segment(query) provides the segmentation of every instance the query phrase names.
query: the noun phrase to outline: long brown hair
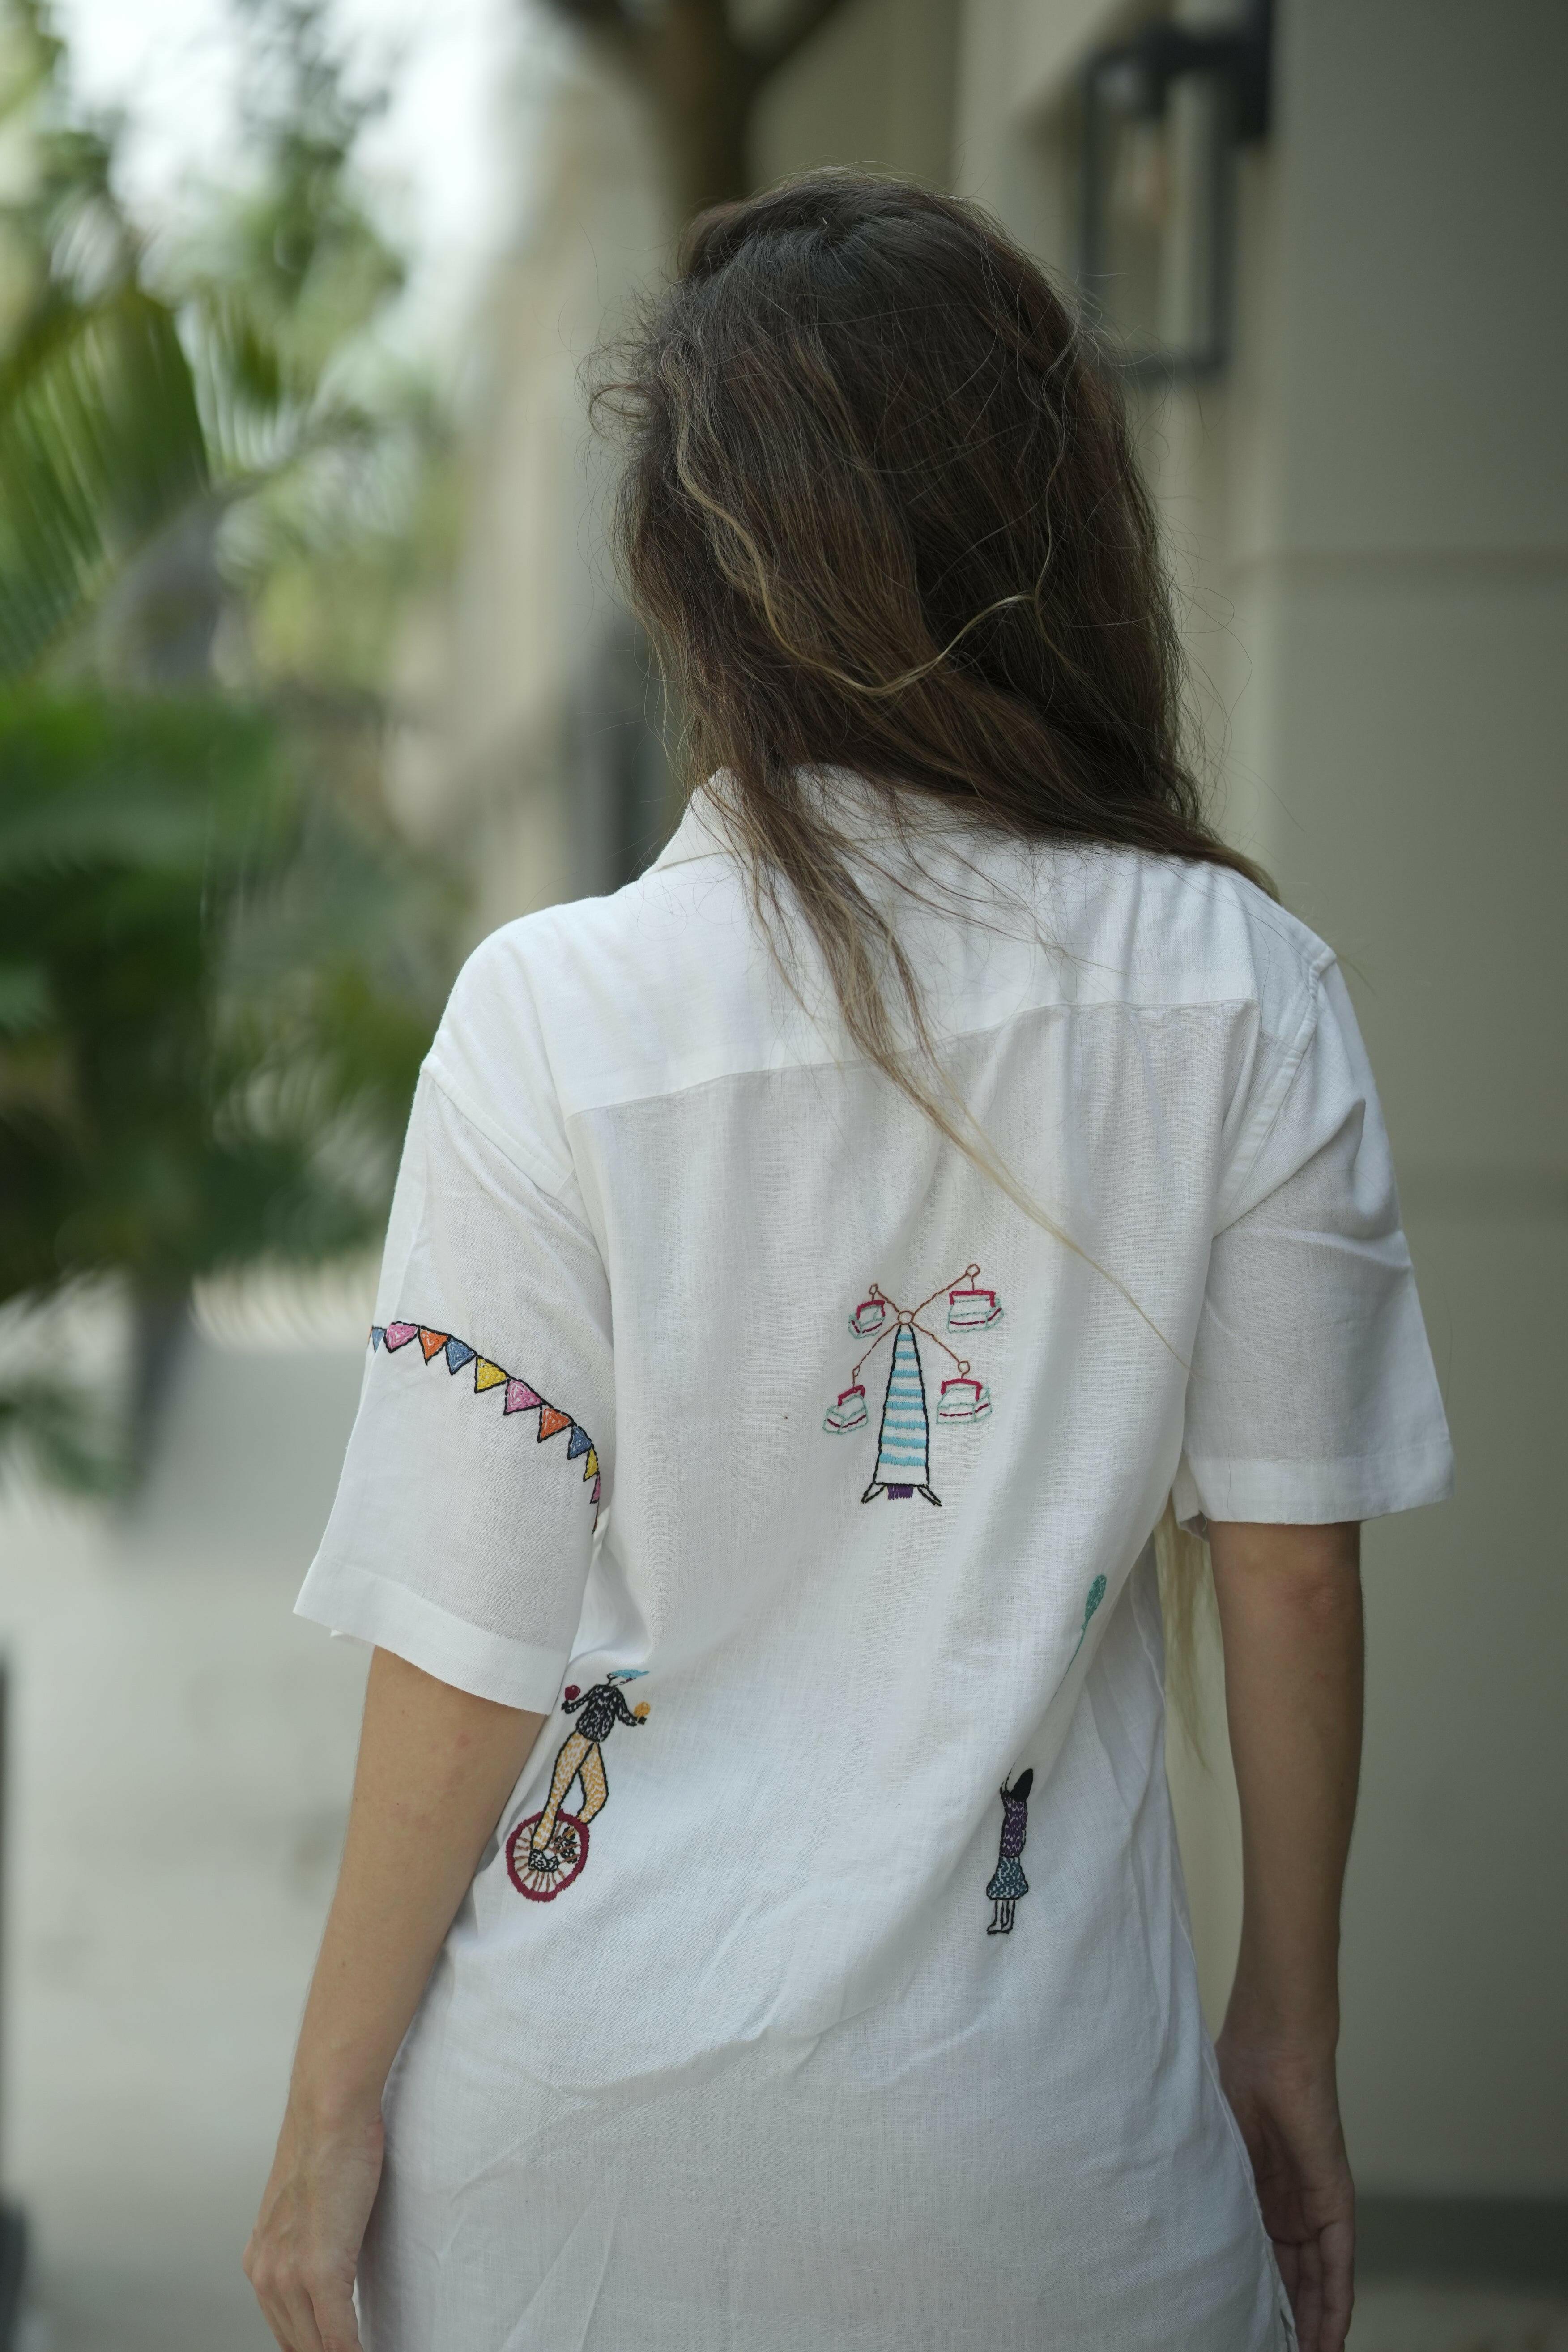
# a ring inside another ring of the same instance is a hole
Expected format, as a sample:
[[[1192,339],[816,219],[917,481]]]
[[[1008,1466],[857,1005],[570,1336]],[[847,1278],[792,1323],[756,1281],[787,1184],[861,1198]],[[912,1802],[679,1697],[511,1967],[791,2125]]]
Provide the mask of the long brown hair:
[[[865,885],[852,827],[835,822],[830,769],[864,778],[904,838],[921,803],[950,803],[976,824],[1025,842],[1113,844],[1259,874],[1212,830],[1183,740],[1184,671],[1168,573],[1115,378],[1047,276],[980,209],[905,182],[829,170],[704,214],[686,232],[676,281],[652,300],[595,394],[626,438],[617,536],[626,592],[658,647],[684,725],[692,780],[711,779],[770,940],[788,969],[790,918],[803,919],[818,947],[853,1044],[1039,1223],[1061,1232],[1002,1165],[945,1081],[895,912]]]

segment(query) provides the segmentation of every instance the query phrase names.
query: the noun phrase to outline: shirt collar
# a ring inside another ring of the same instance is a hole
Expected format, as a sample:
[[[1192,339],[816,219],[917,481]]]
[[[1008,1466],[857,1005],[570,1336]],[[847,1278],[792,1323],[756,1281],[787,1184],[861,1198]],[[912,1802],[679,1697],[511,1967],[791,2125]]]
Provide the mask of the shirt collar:
[[[739,855],[726,825],[722,807],[706,782],[695,788],[674,835],[648,870],[655,872],[705,857]],[[854,833],[860,841],[889,841],[899,837],[899,830],[878,790],[858,774],[846,769],[826,768],[817,772],[838,816],[852,816]],[[923,793],[910,793],[906,803],[913,831],[923,833],[953,833],[970,830],[975,822],[959,808]]]
[[[734,849],[725,832],[720,812],[708,794],[705,786],[700,786],[691,793],[681,819],[668,844],[647,870],[659,871],[703,857],[733,855]]]

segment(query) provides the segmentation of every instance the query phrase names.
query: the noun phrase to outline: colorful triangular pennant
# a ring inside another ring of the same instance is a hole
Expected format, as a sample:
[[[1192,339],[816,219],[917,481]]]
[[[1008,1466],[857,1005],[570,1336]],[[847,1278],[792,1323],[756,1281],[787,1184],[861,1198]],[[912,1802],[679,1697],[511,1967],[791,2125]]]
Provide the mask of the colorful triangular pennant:
[[[384,1347],[391,1354],[418,1337],[426,1364],[442,1352],[452,1375],[473,1362],[475,1392],[482,1393],[497,1386],[505,1386],[505,1415],[537,1409],[541,1416],[536,1437],[542,1442],[569,1430],[567,1458],[584,1460],[583,1479],[593,1481],[590,1498],[596,1514],[601,1494],[600,1464],[588,1433],[567,1413],[545,1401],[530,1383],[513,1376],[455,1335],[412,1323],[395,1322],[371,1327],[372,1352]]]

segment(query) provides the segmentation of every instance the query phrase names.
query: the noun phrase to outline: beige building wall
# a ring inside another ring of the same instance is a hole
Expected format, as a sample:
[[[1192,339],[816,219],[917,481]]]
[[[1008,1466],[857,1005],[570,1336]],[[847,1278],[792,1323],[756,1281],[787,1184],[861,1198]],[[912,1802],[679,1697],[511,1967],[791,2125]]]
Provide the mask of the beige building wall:
[[[619,612],[604,528],[611,461],[588,425],[584,369],[602,337],[626,316],[628,298],[665,268],[672,232],[660,162],[647,112],[624,78],[585,47],[563,75],[548,110],[536,196],[527,227],[490,288],[483,376],[466,453],[460,551],[453,585],[439,609],[426,614],[409,650],[407,694],[426,723],[405,732],[394,762],[390,798],[402,823],[458,861],[474,879],[474,936],[542,906],[614,887],[614,778],[584,738],[604,721],[593,707]]]
[[[676,229],[653,126],[644,104],[613,61],[584,43],[551,100],[532,217],[491,288],[484,385],[469,436],[460,557],[452,593],[411,632],[404,669],[405,699],[415,716],[395,750],[391,799],[406,829],[456,857],[475,878],[475,936],[536,907],[617,886],[628,858],[657,849],[668,795],[644,720],[658,722],[658,696],[618,606],[604,529],[614,457],[591,434],[584,409],[583,363],[636,292],[668,269]],[[943,183],[951,164],[957,0],[849,0],[763,91],[753,132],[754,173],[760,184],[814,163],[863,162]],[[635,842],[624,841],[628,761],[647,772],[629,787],[641,804]],[[756,0],[746,13],[762,26],[779,16],[778,0]]]
[[[847,0],[847,4],[763,93],[753,130],[753,168],[760,186],[796,171],[824,164],[865,164],[946,186],[952,173],[954,83],[958,35],[958,0]]]
[[[1568,1092],[1563,1079],[1563,646],[1568,632],[1568,491],[1560,415],[1568,352],[1560,282],[1568,16],[1547,1],[1280,0],[1272,137],[1242,163],[1237,350],[1224,376],[1143,404],[1141,437],[1193,610],[1190,635],[1222,768],[1226,824],[1343,958],[1384,1093],[1419,1280],[1460,1461],[1458,1501],[1367,1530],[1369,1673],[1366,1775],[1346,1902],[1344,2064],[1347,2123],[1363,2188],[1384,2192],[1553,2196],[1568,2189],[1568,2044],[1562,1985],[1568,1941],[1568,1778],[1562,1664],[1568,1644],[1563,1505],[1557,1492],[1568,1260]],[[1068,125],[1072,81],[1087,48],[1127,22],[1089,0],[967,0],[962,46],[958,179],[1059,267],[1071,261]],[[1233,1963],[1239,1896],[1233,1797],[1222,1740],[1209,1776],[1174,1744],[1173,1764],[1208,2004],[1217,2013]]]

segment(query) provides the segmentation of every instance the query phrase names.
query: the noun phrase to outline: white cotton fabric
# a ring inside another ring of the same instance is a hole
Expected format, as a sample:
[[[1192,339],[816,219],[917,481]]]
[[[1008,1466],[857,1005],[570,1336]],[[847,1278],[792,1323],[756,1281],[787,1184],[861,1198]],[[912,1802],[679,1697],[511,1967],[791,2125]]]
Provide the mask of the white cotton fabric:
[[[1031,1221],[847,1047],[810,953],[782,987],[716,816],[700,798],[652,871],[618,895],[533,915],[487,940],[464,970],[421,1078],[380,1287],[374,1344],[337,1504],[299,1607],[470,1691],[547,1715],[536,1747],[452,1930],[387,2092],[388,2168],[361,2271],[366,2345],[386,2352],[1261,2352],[1291,2340],[1283,2298],[1200,2013],[1163,1775],[1162,1637],[1149,1537],[1173,1485],[1184,1516],[1329,1523],[1430,1503],[1450,1491],[1451,1460],[1373,1082],[1338,969],[1316,938],[1232,874],[1128,852],[1026,851],[935,824],[917,854],[941,904],[900,916],[955,1084],[1007,1166],[1077,1248]],[[850,1333],[873,1289],[921,1316],[904,1340]],[[888,899],[901,851],[866,815],[867,886]],[[538,1872],[531,1855],[557,1759],[573,1772]]]

